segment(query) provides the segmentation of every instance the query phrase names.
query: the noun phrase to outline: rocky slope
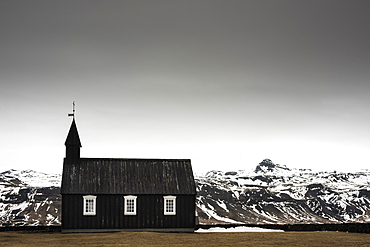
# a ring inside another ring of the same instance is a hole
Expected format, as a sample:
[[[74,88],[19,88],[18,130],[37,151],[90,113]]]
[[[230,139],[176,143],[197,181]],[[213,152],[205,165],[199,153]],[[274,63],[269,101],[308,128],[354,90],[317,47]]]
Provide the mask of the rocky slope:
[[[331,172],[315,172],[303,169],[291,169],[285,166],[274,164],[271,160],[265,159],[251,171],[210,171],[206,175],[197,177],[197,210],[200,222],[204,224],[223,223],[246,223],[251,224],[282,223],[357,223],[370,222],[370,171],[365,171],[349,173]],[[60,187],[61,175],[40,173],[29,170],[23,171],[10,170],[0,174],[0,218],[2,226],[29,225],[59,225],[61,204]]]

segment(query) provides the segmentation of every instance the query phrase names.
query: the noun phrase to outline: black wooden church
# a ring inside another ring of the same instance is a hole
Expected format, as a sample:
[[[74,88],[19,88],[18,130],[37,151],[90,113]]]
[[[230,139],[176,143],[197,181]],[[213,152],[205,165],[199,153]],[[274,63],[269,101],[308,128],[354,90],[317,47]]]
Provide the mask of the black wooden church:
[[[161,231],[190,232],[194,231],[196,221],[195,206],[196,189],[190,159],[142,159],[80,158],[80,152],[81,144],[74,117],[65,142],[66,150],[66,156],[64,160],[61,192],[62,196],[62,232],[93,232],[116,231]]]

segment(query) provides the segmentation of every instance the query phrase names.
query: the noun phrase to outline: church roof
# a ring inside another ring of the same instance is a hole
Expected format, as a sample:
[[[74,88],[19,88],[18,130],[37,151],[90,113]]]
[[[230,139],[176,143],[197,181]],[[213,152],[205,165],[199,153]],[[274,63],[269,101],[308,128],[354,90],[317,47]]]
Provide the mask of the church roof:
[[[95,195],[102,194],[124,194],[128,195],[151,194],[176,195],[182,194],[195,195],[196,191],[194,179],[190,159],[121,159],[99,158],[81,158],[79,162],[72,163],[64,161],[63,174],[61,194],[91,194]]]
[[[79,145],[80,148],[81,146],[81,144],[75,121],[74,117],[68,134],[66,139],[65,143],[66,147],[68,145]]]

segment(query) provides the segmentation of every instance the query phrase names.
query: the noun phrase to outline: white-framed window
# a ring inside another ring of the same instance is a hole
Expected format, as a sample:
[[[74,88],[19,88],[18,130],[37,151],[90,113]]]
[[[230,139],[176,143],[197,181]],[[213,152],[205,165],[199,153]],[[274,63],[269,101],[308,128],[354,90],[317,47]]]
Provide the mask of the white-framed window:
[[[136,215],[136,202],[137,196],[127,195],[129,196],[124,196],[124,214],[127,215]]]
[[[96,197],[98,196],[89,195],[85,195],[87,196],[83,196],[83,215],[96,215]]]
[[[164,200],[164,215],[176,215],[176,196],[163,196]]]

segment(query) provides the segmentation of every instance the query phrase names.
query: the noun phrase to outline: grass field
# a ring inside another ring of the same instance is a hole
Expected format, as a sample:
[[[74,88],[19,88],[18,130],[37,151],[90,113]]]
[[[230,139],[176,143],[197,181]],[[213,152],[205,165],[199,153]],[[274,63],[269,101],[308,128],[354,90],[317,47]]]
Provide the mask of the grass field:
[[[164,233],[142,232],[93,233],[73,234],[51,233],[10,232],[0,232],[0,246],[35,246],[39,247],[50,246],[202,246],[283,246],[370,246],[370,234],[335,232],[268,232],[234,233]]]

